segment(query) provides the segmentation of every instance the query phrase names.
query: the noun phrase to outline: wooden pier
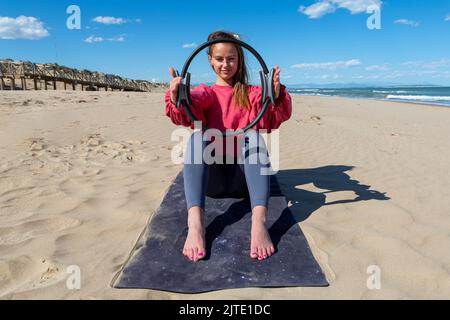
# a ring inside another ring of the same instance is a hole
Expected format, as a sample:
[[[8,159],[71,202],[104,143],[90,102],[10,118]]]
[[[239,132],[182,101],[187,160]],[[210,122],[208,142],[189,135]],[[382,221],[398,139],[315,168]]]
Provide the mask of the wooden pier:
[[[29,62],[19,62],[11,60],[0,60],[0,90],[71,90],[98,91],[102,90],[107,91],[129,91],[148,92],[165,85],[141,80],[135,80],[125,79],[118,76],[85,70],[79,70],[62,66],[55,64],[37,64]]]

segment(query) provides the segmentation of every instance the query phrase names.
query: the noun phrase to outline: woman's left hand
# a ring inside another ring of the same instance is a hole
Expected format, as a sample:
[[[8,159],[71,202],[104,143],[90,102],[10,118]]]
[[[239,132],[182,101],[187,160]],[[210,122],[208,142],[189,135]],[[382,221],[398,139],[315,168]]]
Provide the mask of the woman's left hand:
[[[277,66],[273,69],[275,69],[273,80],[274,87],[275,93],[275,99],[277,99],[278,98],[280,94],[281,84],[280,79],[280,75],[281,69]]]

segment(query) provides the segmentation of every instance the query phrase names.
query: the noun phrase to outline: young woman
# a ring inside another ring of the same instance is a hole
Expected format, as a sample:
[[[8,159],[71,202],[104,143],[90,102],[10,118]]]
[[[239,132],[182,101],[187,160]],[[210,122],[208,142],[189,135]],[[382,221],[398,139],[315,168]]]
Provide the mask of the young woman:
[[[209,128],[214,128],[224,132],[228,129],[236,130],[244,127],[256,118],[262,107],[261,102],[261,87],[248,85],[248,75],[242,48],[232,43],[218,43],[208,48],[208,60],[217,77],[216,84],[209,86],[203,84],[191,90],[192,113]],[[258,142],[258,150],[260,156],[256,164],[245,161],[240,166],[245,175],[251,202],[252,216],[250,257],[261,260],[268,258],[274,253],[275,249],[268,233],[265,223],[268,212],[267,205],[270,194],[270,175],[261,173],[264,167],[270,166],[269,158],[261,161],[261,157],[268,156],[264,141],[256,130],[265,129],[268,133],[272,129],[277,129],[282,123],[290,118],[292,110],[291,98],[284,87],[280,82],[280,68],[276,67],[274,82],[276,102],[275,106],[270,105],[264,116],[255,127],[247,132],[236,148],[224,152],[248,159],[249,151],[249,143],[251,139]],[[185,191],[188,213],[188,234],[183,250],[183,254],[192,261],[197,261],[205,257],[205,228],[203,218],[205,196],[208,179],[208,166],[205,162],[197,163],[192,160],[196,153],[202,157],[204,149],[208,143],[194,144],[195,136],[202,133],[197,131],[191,137],[187,146],[183,170]],[[166,93],[165,98],[166,107],[165,112],[174,124],[194,128],[193,124],[183,108],[177,109],[175,105],[178,87],[181,82],[181,77],[176,77],[174,69],[170,67],[169,72],[172,77],[170,88]],[[220,38],[239,38],[233,33],[217,31],[208,35],[208,41]]]

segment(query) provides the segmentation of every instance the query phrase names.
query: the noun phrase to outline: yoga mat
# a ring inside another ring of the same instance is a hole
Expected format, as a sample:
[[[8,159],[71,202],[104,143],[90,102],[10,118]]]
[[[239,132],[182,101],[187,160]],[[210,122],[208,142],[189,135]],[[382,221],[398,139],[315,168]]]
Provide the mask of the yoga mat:
[[[286,198],[282,195],[276,176],[271,176],[271,194],[268,207],[269,211],[267,224],[271,238],[277,250],[275,254],[266,260],[259,261],[249,257],[250,243],[251,213],[249,200],[244,198],[216,198],[206,197],[205,217],[206,235],[206,256],[204,260],[193,263],[181,254],[187,234],[187,213],[182,172],[180,172],[170,187],[157,211],[153,216],[122,269],[113,280],[113,287],[118,288],[137,288],[152,289],[182,293],[198,293],[224,289],[256,287],[285,287],[328,286],[325,276],[314,258],[304,235],[287,206]]]

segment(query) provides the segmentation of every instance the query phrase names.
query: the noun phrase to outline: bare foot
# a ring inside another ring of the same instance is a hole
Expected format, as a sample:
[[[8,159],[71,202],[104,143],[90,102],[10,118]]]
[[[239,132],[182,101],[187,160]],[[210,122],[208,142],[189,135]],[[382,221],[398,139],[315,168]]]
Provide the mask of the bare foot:
[[[251,238],[251,245],[250,256],[255,259],[263,260],[271,256],[275,251],[274,247],[269,234],[265,225],[267,212],[267,208],[260,206],[258,206],[253,209],[252,217]]]
[[[189,229],[186,241],[183,250],[183,255],[187,257],[190,261],[197,261],[203,259],[205,256],[205,231],[203,219],[203,213],[201,207],[194,207],[189,210],[188,215],[188,227]]]

